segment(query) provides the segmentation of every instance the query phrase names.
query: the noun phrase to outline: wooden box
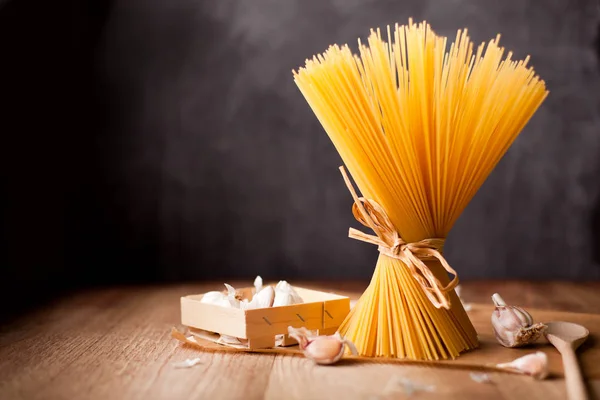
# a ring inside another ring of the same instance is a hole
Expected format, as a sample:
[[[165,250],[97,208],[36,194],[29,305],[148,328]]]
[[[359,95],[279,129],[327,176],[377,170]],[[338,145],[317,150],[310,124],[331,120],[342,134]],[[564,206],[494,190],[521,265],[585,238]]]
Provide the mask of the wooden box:
[[[330,293],[295,287],[296,291],[302,298],[305,303],[286,306],[245,310],[223,307],[211,304],[201,303],[203,294],[186,296],[181,298],[181,321],[183,325],[193,328],[248,340],[248,349],[255,349],[275,347],[275,335],[285,335],[283,345],[294,344],[287,335],[288,326],[299,327],[304,327],[310,330],[318,330],[320,334],[333,334],[338,328],[350,311],[350,298]],[[252,288],[245,288],[240,290],[250,295]]]

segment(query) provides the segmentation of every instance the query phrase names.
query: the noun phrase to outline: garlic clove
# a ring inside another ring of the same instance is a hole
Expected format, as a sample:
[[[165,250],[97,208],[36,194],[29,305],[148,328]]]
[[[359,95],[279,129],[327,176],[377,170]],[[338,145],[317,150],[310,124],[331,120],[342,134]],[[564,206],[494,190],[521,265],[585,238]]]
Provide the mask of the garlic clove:
[[[261,277],[262,276],[257,276],[254,281],[255,293],[259,293],[263,288],[263,281]]]
[[[206,303],[213,304],[221,301],[222,299],[228,297],[221,292],[215,291],[210,291],[212,292],[208,292],[203,295],[201,300],[199,301],[202,303]]]
[[[357,354],[356,349],[353,343],[345,339],[337,331],[335,335],[327,336],[319,336],[315,335],[310,331],[305,328],[298,328],[288,327],[288,332],[290,336],[298,341],[300,349],[303,350],[305,357],[310,359],[317,364],[326,365],[333,364],[339,361],[342,357],[346,346],[348,346],[353,354]]]
[[[246,299],[239,303],[241,309],[249,309],[268,308],[272,306],[274,301],[275,294],[274,289],[270,286],[265,286],[261,291],[254,295],[252,300],[249,303]]]
[[[500,309],[507,308],[515,313],[503,313],[505,326],[510,327],[511,323],[520,326],[528,326],[533,324],[533,318],[527,311],[520,307],[514,306],[508,306],[500,296],[497,292],[492,297],[492,298],[497,310]]]
[[[252,302],[256,301],[257,308],[267,308],[273,306],[275,296],[275,292],[272,286],[265,287],[259,292],[253,298]]]
[[[280,281],[275,288],[275,299],[272,307],[284,306],[303,303],[303,300],[289,283],[285,281]]]
[[[548,360],[547,355],[543,352],[537,352],[516,359],[508,363],[496,364],[497,367],[532,376],[536,379],[544,379],[549,375],[548,366]]]
[[[242,291],[236,289],[230,285],[226,283],[224,284],[227,290],[227,295],[233,296],[236,299],[240,301],[243,299],[243,295]]]
[[[226,283],[224,284],[227,289],[227,297],[230,304],[232,308],[240,308],[241,295],[235,288],[230,285]]]
[[[496,307],[492,314],[491,321],[496,338],[500,344],[506,347],[520,347],[534,342],[540,337],[547,327],[541,323],[534,324],[533,318],[527,311],[520,307],[512,306],[507,305],[497,292],[491,297]]]
[[[273,306],[274,307],[286,306],[294,304],[293,301],[292,297],[286,294],[284,294],[280,292],[276,292],[274,301]]]
[[[221,292],[214,291],[205,293],[200,301],[202,303],[211,304],[223,307],[227,307],[227,308],[231,307],[228,296]]]
[[[319,336],[311,341],[306,347],[304,352],[305,356],[318,364],[331,364],[337,362],[342,357],[344,350],[344,343],[336,337],[330,336]]]

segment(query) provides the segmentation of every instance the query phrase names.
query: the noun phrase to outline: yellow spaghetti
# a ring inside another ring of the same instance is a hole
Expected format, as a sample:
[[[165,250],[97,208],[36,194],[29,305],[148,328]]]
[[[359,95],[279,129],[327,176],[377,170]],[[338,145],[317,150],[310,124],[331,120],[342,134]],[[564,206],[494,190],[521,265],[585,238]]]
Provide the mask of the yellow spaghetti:
[[[296,83],[332,141],[365,199],[364,204],[372,208],[379,206],[401,239],[408,244],[434,238],[445,238],[456,220],[547,95],[545,84],[527,64],[529,60],[513,61],[510,51],[504,58],[504,49],[499,46],[499,36],[474,50],[466,30],[458,31],[455,42],[447,49],[447,38],[435,35],[427,23],[414,24],[410,19],[408,26],[387,27],[387,41],[383,40],[379,30],[371,32],[366,45],[359,43],[359,55],[353,55],[348,46],[330,46],[326,52],[307,61],[294,75]],[[422,278],[425,270],[415,273],[407,261],[384,252],[380,254],[371,283],[340,328],[340,332],[355,344],[361,355],[433,360],[452,358],[478,345],[476,333],[454,291],[445,292],[450,305],[435,304],[428,295]],[[448,285],[450,279],[438,260],[428,258],[425,263],[441,285]],[[378,219],[375,225],[376,232],[387,244],[389,237],[379,231]],[[362,198],[356,203],[362,209]]]

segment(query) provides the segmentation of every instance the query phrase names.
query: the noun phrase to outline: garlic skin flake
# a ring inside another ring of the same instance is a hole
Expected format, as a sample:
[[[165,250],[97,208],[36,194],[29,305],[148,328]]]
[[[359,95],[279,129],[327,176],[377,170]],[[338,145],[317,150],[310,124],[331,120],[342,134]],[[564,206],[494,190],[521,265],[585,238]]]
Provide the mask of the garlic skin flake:
[[[353,343],[345,339],[337,331],[334,335],[328,336],[319,336],[315,335],[310,331],[304,327],[300,328],[294,328],[290,326],[288,329],[289,336],[298,341],[300,349],[302,350],[306,358],[309,358],[317,364],[324,365],[329,365],[338,362],[342,357],[347,345],[353,355],[358,354]]]
[[[541,380],[546,378],[549,374],[548,367],[548,360],[547,355],[543,352],[537,352],[516,359],[511,362],[498,364],[496,366],[500,368],[509,370],[532,376],[533,378]]]
[[[199,358],[195,358],[191,359],[187,359],[180,362],[173,363],[173,367],[176,368],[190,368],[202,363],[202,360]]]
[[[471,379],[472,380],[478,383],[493,383],[488,373],[483,373],[471,372],[469,375]]]
[[[496,338],[500,344],[506,347],[520,347],[535,342],[542,334],[546,330],[547,326],[541,323],[534,323],[532,316],[527,311],[520,307],[512,306],[507,305],[497,292],[491,297],[496,307],[492,315],[491,320],[492,325]]]
[[[291,285],[286,281],[280,281],[275,288],[275,299],[272,307],[284,306],[303,303],[303,299],[302,299]]]
[[[408,396],[406,397],[410,397],[414,394],[422,391],[425,392],[435,392],[436,388],[434,385],[426,385],[416,382],[411,379],[407,377],[401,376],[393,376],[388,382],[385,387],[383,391],[383,395],[387,396],[395,393],[402,392]]]

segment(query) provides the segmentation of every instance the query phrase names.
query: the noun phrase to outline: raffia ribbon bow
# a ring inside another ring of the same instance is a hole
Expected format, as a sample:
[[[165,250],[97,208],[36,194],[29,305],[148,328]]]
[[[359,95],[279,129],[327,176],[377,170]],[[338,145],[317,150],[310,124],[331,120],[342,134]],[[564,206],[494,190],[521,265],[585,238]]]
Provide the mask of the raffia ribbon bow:
[[[349,228],[349,237],[361,241],[377,245],[379,251],[387,256],[402,261],[409,269],[415,280],[419,283],[427,297],[436,308],[450,309],[451,304],[448,293],[458,285],[459,281],[456,271],[452,269],[442,255],[443,247],[445,240],[440,238],[426,239],[412,243],[405,242],[395,228],[384,209],[375,201],[358,196],[352,185],[343,165],[340,169],[347,186],[354,200],[352,211],[357,221],[373,230],[376,235],[370,235],[353,228]],[[454,276],[448,285],[443,286],[430,269],[423,261],[437,259],[445,269],[448,272]]]

